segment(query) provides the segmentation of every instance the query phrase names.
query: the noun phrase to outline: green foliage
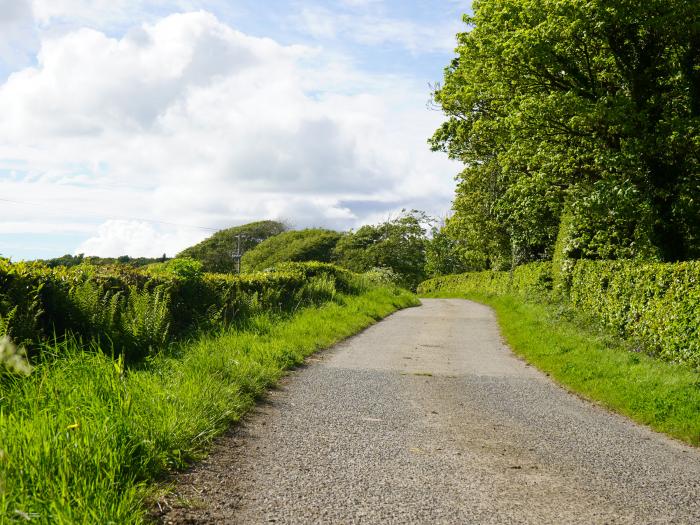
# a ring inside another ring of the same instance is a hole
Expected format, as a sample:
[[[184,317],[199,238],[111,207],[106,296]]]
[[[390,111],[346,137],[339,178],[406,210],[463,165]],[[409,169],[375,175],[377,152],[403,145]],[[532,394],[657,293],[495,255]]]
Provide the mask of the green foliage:
[[[168,260],[165,254],[159,258],[133,257],[126,255],[114,258],[110,258],[91,256],[86,256],[83,254],[73,255],[67,254],[60,257],[51,259],[36,261],[51,268],[55,268],[60,266],[70,268],[86,263],[93,265],[110,265],[121,264],[131,266],[136,268],[146,266],[150,264],[162,263]]]
[[[568,269],[566,279],[559,277],[555,282],[562,288],[555,288],[553,298],[560,299],[565,298],[576,311],[588,313],[617,334],[634,342],[640,350],[665,360],[684,363],[700,369],[700,262],[666,263],[642,263],[634,261],[593,261],[579,260]],[[549,301],[552,297],[551,266],[547,263],[535,263],[517,267],[513,273],[486,271],[434,278],[421,284],[418,292],[425,294],[444,293],[514,295],[532,299]]]
[[[120,319],[120,312],[123,308],[123,296],[122,291],[104,290],[97,282],[86,280],[76,284],[69,289],[68,299],[78,316],[77,323],[73,330],[89,338],[92,337],[98,339],[104,336],[110,336],[114,337],[118,334]]]
[[[174,276],[185,279],[196,279],[202,277],[204,273],[203,268],[203,263],[190,257],[178,257],[167,262],[150,265],[145,268],[150,274],[165,276]]]
[[[413,210],[409,212],[404,212],[400,216],[377,225],[367,225],[342,237],[334,249],[334,260],[339,264],[359,274],[377,268],[389,268],[399,276],[399,284],[413,290],[425,277],[426,253],[426,241],[424,224],[431,221],[423,212]]]
[[[28,378],[0,382],[0,521],[23,521],[26,516],[37,524],[98,523],[140,524],[148,521],[144,502],[153,492],[149,484],[201,457],[213,440],[247,412],[259,396],[279,378],[285,369],[302,363],[304,358],[349,336],[399,308],[417,304],[414,295],[392,288],[376,288],[361,296],[350,296],[302,311],[285,320],[269,313],[256,319],[249,330],[225,330],[196,339],[168,355],[161,355],[133,370],[99,352],[85,353],[75,341],[68,340],[52,351],[63,358],[41,363]]]
[[[432,236],[426,243],[426,258],[425,273],[430,277],[460,273],[473,269],[469,264],[463,252],[460,241],[451,235],[451,231],[446,225],[442,228],[433,227],[432,232]],[[481,267],[480,263],[477,267]]]
[[[164,285],[151,290],[145,288],[140,290],[135,287],[130,287],[125,307],[121,315],[121,331],[127,339],[131,351],[130,358],[137,359],[147,356],[164,347],[168,340],[170,324],[170,298],[167,294]]]
[[[579,261],[573,270],[570,296],[572,305],[579,310],[593,312],[606,325],[625,337],[637,341],[643,350],[666,360],[687,363],[700,369],[700,261],[671,264],[600,261]]]
[[[623,259],[656,260],[660,258],[659,249],[652,244],[653,232],[653,211],[635,186],[628,181],[600,180],[588,187],[581,185],[571,192],[575,206],[570,206],[569,231],[569,241],[565,247],[565,255],[572,259],[599,259],[612,260]]]
[[[554,296],[560,296],[566,294],[570,288],[571,280],[571,275],[575,262],[574,257],[577,253],[574,230],[575,226],[573,212],[569,209],[565,209],[561,217],[559,229],[552,259],[552,275]]]
[[[340,233],[334,231],[322,229],[307,229],[301,230],[287,231],[268,238],[244,254],[242,261],[242,272],[252,272],[265,270],[283,262],[298,262],[309,261],[330,262],[334,248],[341,237]]]
[[[398,285],[400,278],[391,268],[374,268],[360,275],[365,280],[371,283],[384,286],[391,285]]]
[[[498,174],[492,164],[473,165],[463,171],[458,180],[458,184],[453,204],[454,215],[446,221],[445,232],[449,237],[458,240],[462,258],[472,271],[487,269],[501,270],[511,266],[511,249],[510,230],[496,208],[501,191]]]
[[[451,227],[463,245],[467,261],[475,267],[503,269],[512,264],[551,258],[565,201],[574,217],[571,239],[581,258],[603,259],[622,258],[681,260],[700,257],[700,11],[695,0],[651,0],[642,2],[590,0],[478,0],[473,3],[474,16],[464,18],[470,30],[459,35],[458,57],[445,69],[445,81],[434,93],[435,101],[449,118],[435,133],[430,144],[466,164],[457,189]]]
[[[334,296],[329,284],[333,280],[333,287],[343,293],[352,293],[355,278],[350,271],[324,263],[284,263],[277,265],[274,271],[236,276],[229,274],[201,274],[201,263],[190,259],[175,259],[156,269],[142,271],[124,266],[99,266],[83,265],[72,268],[59,267],[51,269],[39,264],[0,262],[0,318],[4,332],[36,355],[46,341],[70,333],[89,341],[94,340],[131,360],[140,359],[161,349],[171,340],[189,336],[194,332],[232,323],[244,323],[246,318],[262,311],[289,312],[299,307],[301,302],[318,302],[320,298]]]
[[[230,273],[235,271],[235,262],[233,256],[238,246],[237,235],[241,236],[240,240],[241,252],[244,253],[252,249],[260,243],[269,238],[279,234],[287,230],[287,226],[280,222],[267,220],[255,222],[218,231],[210,237],[199,243],[180,252],[176,257],[181,258],[191,258],[201,262],[203,271],[218,273]]]
[[[326,302],[333,300],[337,292],[335,285],[335,280],[330,276],[326,274],[313,277],[306,283],[298,293],[297,297],[300,304],[309,305],[320,305]]]
[[[2,335],[7,335],[20,345],[24,345],[33,340],[42,329],[41,318],[43,314],[41,296],[47,291],[43,289],[45,285],[41,272],[43,267],[34,263],[27,263],[14,265],[8,260],[0,258],[0,316],[2,327]]]
[[[505,294],[514,294],[533,299],[547,297],[551,291],[552,286],[551,275],[551,262],[541,262],[518,266],[513,272],[499,271],[491,271],[471,272],[455,275],[440,276],[423,282],[418,288],[418,294],[432,294],[446,292],[465,294],[475,293],[500,295]]]

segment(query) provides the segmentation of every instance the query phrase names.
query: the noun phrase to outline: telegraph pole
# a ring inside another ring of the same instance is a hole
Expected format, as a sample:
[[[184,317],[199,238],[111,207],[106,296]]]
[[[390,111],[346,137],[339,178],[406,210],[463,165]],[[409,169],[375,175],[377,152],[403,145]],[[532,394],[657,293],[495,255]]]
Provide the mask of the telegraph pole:
[[[235,253],[234,252],[233,257],[236,263],[235,268],[236,266],[236,273],[239,274],[241,273],[241,259],[242,255],[241,252],[241,234],[237,234],[236,236],[237,240],[237,249]]]

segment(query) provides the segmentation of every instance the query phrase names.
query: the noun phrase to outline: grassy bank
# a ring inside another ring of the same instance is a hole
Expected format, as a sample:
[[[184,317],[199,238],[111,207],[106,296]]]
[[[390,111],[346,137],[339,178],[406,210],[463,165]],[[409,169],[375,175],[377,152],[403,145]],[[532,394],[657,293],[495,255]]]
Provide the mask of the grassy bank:
[[[687,366],[663,362],[634,351],[628,342],[598,328],[597,324],[559,305],[526,302],[520,297],[510,295],[460,294],[442,292],[429,295],[433,297],[463,297],[489,305],[495,310],[504,337],[513,351],[546,373],[562,385],[612,410],[623,414],[638,422],[694,445],[700,444],[700,374]]]
[[[377,288],[357,296],[336,296],[335,300],[318,307],[307,308],[288,318],[256,317],[243,330],[227,331],[174,347],[169,354],[153,358],[136,369],[125,369],[122,363],[96,353],[81,352],[69,343],[56,351],[61,357],[38,366],[29,378],[0,380],[0,522],[30,520],[35,523],[140,523],[144,517],[143,505],[151,483],[164,473],[183,466],[204,454],[214,437],[240,418],[263,392],[279,378],[285,369],[301,363],[306,356],[353,334],[399,308],[415,304],[415,298],[409,293],[388,288]]]

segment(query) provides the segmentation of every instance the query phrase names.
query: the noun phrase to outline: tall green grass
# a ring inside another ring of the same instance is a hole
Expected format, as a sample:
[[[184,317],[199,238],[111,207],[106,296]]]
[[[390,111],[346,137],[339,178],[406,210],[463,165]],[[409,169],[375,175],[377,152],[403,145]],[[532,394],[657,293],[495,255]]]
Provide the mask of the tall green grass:
[[[392,287],[372,288],[357,296],[338,295],[326,280],[317,280],[305,299],[319,301],[332,297],[334,301],[300,310],[292,317],[256,316],[237,330],[224,330],[176,347],[132,369],[100,352],[87,352],[75,342],[67,341],[53,350],[58,358],[42,361],[28,378],[8,374],[0,380],[0,522],[65,523],[137,524],[145,520],[144,506],[151,484],[167,471],[179,468],[204,455],[214,438],[246,412],[260,395],[282,375],[284,370],[302,362],[305,357],[321,348],[325,348],[358,331],[399,308],[417,304],[415,296]]]
[[[612,410],[623,414],[640,423],[694,445],[700,445],[700,373],[688,365],[663,362],[637,351],[632,343],[603,328],[595,321],[572,309],[560,304],[533,303],[525,301],[521,296],[444,292],[429,293],[430,297],[459,297],[471,299],[491,306],[495,311],[504,337],[513,351],[566,387]]]

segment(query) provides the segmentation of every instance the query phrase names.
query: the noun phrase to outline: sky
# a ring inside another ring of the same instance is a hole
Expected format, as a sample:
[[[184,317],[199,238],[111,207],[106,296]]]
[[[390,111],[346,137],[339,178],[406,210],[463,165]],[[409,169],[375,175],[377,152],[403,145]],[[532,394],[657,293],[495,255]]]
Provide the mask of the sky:
[[[449,211],[459,166],[441,153],[431,152],[426,141],[443,120],[443,114],[428,106],[431,85],[441,80],[443,70],[454,55],[455,34],[464,29],[461,15],[469,10],[470,0],[0,0],[0,255],[15,260],[56,257],[67,253],[106,256],[171,256],[220,229],[262,219],[284,220],[297,228],[318,226],[344,230],[384,220],[405,209],[421,209],[437,217]]]

